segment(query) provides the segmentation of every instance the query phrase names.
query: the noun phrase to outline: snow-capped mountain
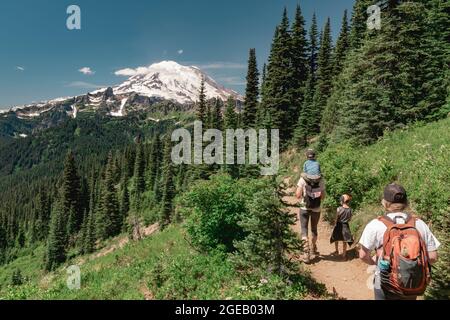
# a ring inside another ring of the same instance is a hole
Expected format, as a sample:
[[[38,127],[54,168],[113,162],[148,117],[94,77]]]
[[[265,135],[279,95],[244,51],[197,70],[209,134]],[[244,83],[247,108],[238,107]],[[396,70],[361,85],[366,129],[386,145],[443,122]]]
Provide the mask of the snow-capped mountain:
[[[165,101],[178,105],[178,110],[188,110],[198,99],[202,77],[205,81],[205,94],[207,99],[218,98],[225,101],[230,96],[239,101],[244,99],[236,92],[225,88],[217,83],[205,73],[195,66],[183,66],[173,61],[164,61],[145,67],[140,67],[135,70],[129,69],[134,73],[124,82],[116,86],[100,89],[81,96],[63,98],[11,108],[8,113],[14,112],[18,118],[33,118],[52,110],[63,111],[75,118],[79,112],[88,111],[102,111],[112,116],[119,117],[125,116],[129,110],[147,110],[157,103]]]
[[[130,78],[119,86],[113,88],[114,94],[119,95],[134,92],[140,95],[150,97],[157,97],[162,99],[175,101],[182,104],[189,103],[193,103],[198,100],[201,80],[205,78],[205,91],[207,99],[214,98],[218,98],[225,100],[230,96],[239,98],[238,94],[219,85],[211,78],[198,68],[193,66],[183,66],[173,61],[161,61],[163,62],[153,64],[146,68],[138,68],[136,72],[139,73]]]

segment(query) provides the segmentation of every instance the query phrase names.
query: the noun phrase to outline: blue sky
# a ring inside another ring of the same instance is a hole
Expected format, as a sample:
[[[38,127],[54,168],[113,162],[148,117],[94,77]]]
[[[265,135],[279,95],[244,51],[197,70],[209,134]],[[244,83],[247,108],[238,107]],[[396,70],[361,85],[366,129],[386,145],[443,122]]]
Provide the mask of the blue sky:
[[[266,61],[275,27],[279,23],[284,6],[288,8],[289,15],[292,20],[296,4],[300,2],[308,27],[315,10],[321,28],[329,15],[331,19],[334,38],[338,34],[344,9],[351,11],[354,0],[155,0],[70,0],[3,0],[0,5],[0,108],[65,96],[82,94],[93,90],[97,87],[119,84],[127,78],[114,75],[115,71],[125,68],[134,68],[165,60],[174,60],[182,64],[198,65],[221,84],[242,93],[245,88],[246,66],[249,48],[255,47],[260,67]],[[70,30],[66,28],[67,6],[77,4],[81,9],[81,30]]]

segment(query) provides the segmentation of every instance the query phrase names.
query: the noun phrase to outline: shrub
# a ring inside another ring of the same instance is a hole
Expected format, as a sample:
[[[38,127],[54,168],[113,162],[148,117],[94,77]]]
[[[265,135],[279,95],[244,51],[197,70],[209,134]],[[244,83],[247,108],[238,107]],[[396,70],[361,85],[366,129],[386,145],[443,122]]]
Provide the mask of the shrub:
[[[181,198],[180,203],[183,216],[187,219],[186,226],[188,232],[193,246],[200,250],[207,252],[218,248],[226,252],[231,252],[235,250],[234,241],[238,241],[243,239],[245,235],[243,228],[238,223],[247,212],[248,214],[247,203],[260,188],[263,182],[255,180],[233,180],[229,175],[219,174],[221,175],[211,176],[211,180],[198,182],[186,193]]]

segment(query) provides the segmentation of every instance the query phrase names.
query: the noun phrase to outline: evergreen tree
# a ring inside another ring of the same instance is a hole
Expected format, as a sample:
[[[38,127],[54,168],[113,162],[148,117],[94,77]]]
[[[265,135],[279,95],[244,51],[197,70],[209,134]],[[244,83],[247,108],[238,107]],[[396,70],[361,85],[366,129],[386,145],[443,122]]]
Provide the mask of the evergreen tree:
[[[256,52],[254,48],[250,50],[248,64],[248,70],[246,78],[247,82],[244,106],[242,117],[244,128],[255,128],[257,119],[257,113],[259,93],[259,72],[257,67]]]
[[[21,272],[20,269],[15,269],[13,272],[11,280],[11,285],[14,286],[21,286],[24,282],[24,280]]]
[[[199,100],[197,104],[196,114],[197,118],[197,120],[201,121],[204,124],[206,124],[207,118],[207,106],[205,88],[205,80],[203,76],[202,78],[200,88],[199,96]]]
[[[223,130],[223,119],[222,112],[224,105],[223,106],[223,101],[220,99],[216,99],[214,102],[214,106],[212,112],[211,128],[219,130]]]
[[[256,194],[253,200],[249,205],[249,214],[243,218],[239,225],[243,228],[247,235],[244,240],[238,241],[235,245],[237,252],[233,258],[237,265],[244,268],[252,269],[256,267],[263,268],[281,276],[285,276],[298,271],[294,264],[291,261],[289,255],[301,251],[301,244],[297,236],[292,230],[292,225],[295,224],[295,216],[285,210],[285,205],[281,200],[281,191],[268,186]]]
[[[124,180],[122,184],[121,201],[120,209],[123,222],[124,221],[125,221],[128,215],[130,207],[130,203],[128,187],[128,181],[126,180]]]
[[[145,190],[146,183],[145,182],[145,167],[144,148],[143,143],[139,143],[137,146],[137,150],[136,154],[135,163],[134,169],[135,169],[134,175],[135,191],[137,196],[141,195]]]
[[[157,136],[153,139],[152,146],[152,150],[150,160],[151,158],[150,165],[150,170],[148,184],[150,190],[154,190],[155,187],[158,180],[160,164],[161,164],[162,150],[162,144],[159,136]]]
[[[224,117],[224,129],[231,129],[235,130],[238,126],[238,116],[235,110],[236,104],[235,100],[231,97],[229,97],[227,102]],[[225,171],[231,176],[235,178],[239,176],[239,169],[238,165],[234,164],[225,164]],[[236,151],[235,153],[235,160],[236,158]],[[226,138],[225,136],[225,140],[226,142]]]
[[[417,2],[406,2],[385,11],[383,18],[383,27],[369,38],[357,52],[352,52],[338,81],[339,85],[335,90],[331,99],[335,112],[329,112],[336,115],[327,124],[333,123],[332,130],[332,140],[355,139],[360,143],[370,143],[382,135],[386,129],[394,129],[408,123],[438,115],[445,102],[445,77],[432,75],[434,79],[438,79],[433,85],[437,90],[431,90],[429,72],[442,62],[438,62],[429,52],[432,50],[426,41],[428,30],[425,5]],[[440,71],[439,75],[446,74]],[[429,98],[432,91],[433,97]]]
[[[332,49],[331,29],[330,24],[330,20],[329,17],[321,34],[319,55],[318,56],[318,60],[317,81],[316,90],[314,94],[313,105],[310,115],[311,126],[312,132],[319,133],[320,126],[323,110],[324,110],[328,99],[331,93],[333,76]]]
[[[292,88],[292,63],[291,36],[289,32],[289,21],[287,15],[287,11],[285,8],[282,20],[276,30],[271,49],[265,85],[263,92],[262,103],[263,111],[265,115],[264,120],[264,126],[268,129],[280,129],[280,141],[283,147],[290,140],[296,119],[291,116],[297,112],[297,106],[293,103]]]
[[[317,71],[317,66],[318,62],[317,61],[318,57],[319,45],[319,39],[317,21],[316,15],[314,12],[312,19],[311,28],[310,26],[309,35],[309,72],[314,76],[313,80],[315,80],[315,76]]]
[[[165,143],[164,150],[164,159],[163,163],[164,165],[163,174],[162,197],[161,212],[160,225],[165,226],[171,222],[171,217],[173,209],[173,198],[175,197],[174,174],[174,170],[171,158],[171,153],[172,147],[170,138],[168,138]]]
[[[66,220],[65,214],[64,205],[62,201],[57,201],[52,211],[51,216],[51,220],[47,245],[45,260],[45,270],[50,271],[55,270],[61,263],[65,262],[66,258],[66,253],[68,241],[67,233]]]
[[[69,150],[64,163],[64,169],[62,181],[62,194],[61,192],[62,199],[63,211],[69,214],[67,226],[69,236],[73,235],[78,231],[81,226],[83,213],[81,210],[82,207],[80,201],[80,178],[77,171],[74,154]]]
[[[333,73],[335,77],[342,71],[343,63],[346,57],[350,45],[349,40],[349,28],[347,14],[347,10],[345,10],[344,13],[341,30],[339,37],[336,44],[336,48],[333,57]]]
[[[351,28],[349,38],[350,47],[353,49],[358,49],[363,44],[367,34],[367,21],[368,17],[367,10],[370,6],[374,4],[374,2],[370,0],[356,0],[353,7],[353,11],[351,21]]]
[[[95,210],[91,209],[87,217],[86,224],[86,230],[83,239],[83,252],[86,254],[91,253],[94,251],[95,247],[96,236],[95,235],[95,220],[94,211]]]
[[[103,240],[115,236],[120,233],[123,221],[121,216],[115,187],[113,179],[113,160],[111,152],[108,157],[108,161],[105,176],[102,198],[101,200],[102,206],[97,218],[97,237]]]
[[[347,11],[345,11],[342,23],[341,32],[337,41],[336,48],[333,57],[333,89],[336,90],[340,85],[338,76],[340,75],[349,51],[349,28],[347,18]],[[334,98],[328,100],[322,116],[320,130],[321,135],[319,141],[320,139],[320,143],[319,149],[323,148],[326,143],[326,137],[334,128],[337,124],[337,103]]]
[[[292,80],[293,99],[294,103],[299,107],[298,112],[290,115],[296,119],[301,111],[303,100],[304,87],[308,76],[309,65],[308,60],[308,47],[307,36],[305,26],[305,21],[302,14],[300,5],[297,5],[295,19],[292,28],[292,40],[291,44],[292,56],[292,73],[293,82]]]
[[[237,127],[237,114],[235,110],[236,104],[235,100],[231,97],[227,99],[227,102],[224,117],[224,125],[225,129],[236,129]]]

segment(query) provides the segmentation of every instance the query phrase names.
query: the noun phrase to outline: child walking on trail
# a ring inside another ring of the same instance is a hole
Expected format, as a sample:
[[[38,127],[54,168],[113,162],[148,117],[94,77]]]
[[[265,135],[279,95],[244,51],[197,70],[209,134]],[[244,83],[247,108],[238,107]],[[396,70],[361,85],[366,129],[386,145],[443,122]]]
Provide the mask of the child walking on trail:
[[[351,219],[353,214],[352,209],[348,206],[352,198],[351,195],[345,194],[340,197],[341,206],[337,210],[336,223],[329,243],[335,243],[336,250],[334,254],[339,255],[339,242],[343,242],[343,250],[342,257],[345,261],[347,258],[347,245],[351,246],[354,242],[349,225]]]

